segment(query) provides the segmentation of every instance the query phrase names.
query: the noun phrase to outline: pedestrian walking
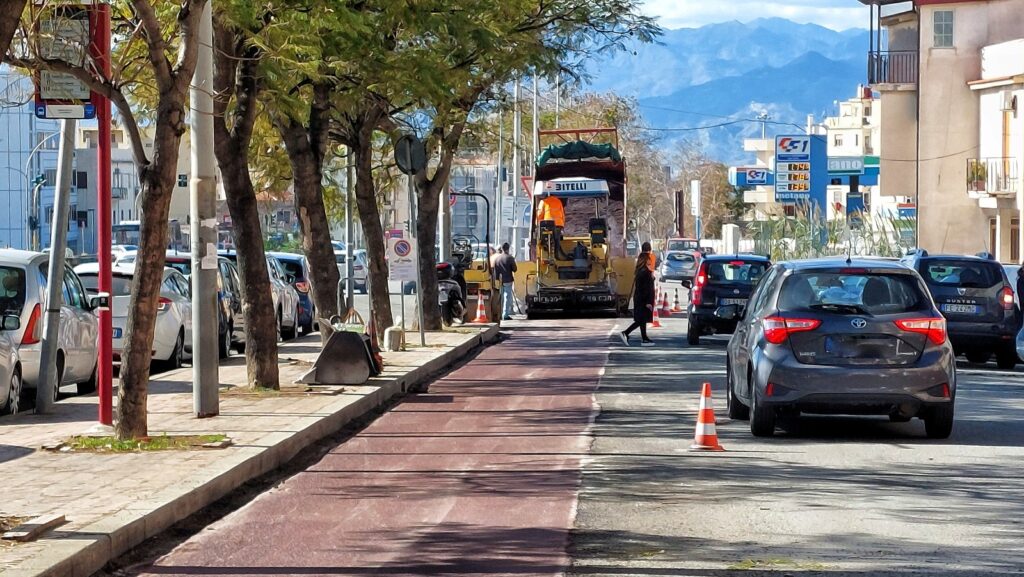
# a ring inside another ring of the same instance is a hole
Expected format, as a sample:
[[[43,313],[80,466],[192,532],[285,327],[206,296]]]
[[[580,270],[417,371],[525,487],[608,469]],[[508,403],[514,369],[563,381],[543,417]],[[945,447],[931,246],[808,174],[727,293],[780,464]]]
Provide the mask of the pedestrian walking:
[[[512,320],[512,313],[514,306],[514,275],[517,270],[517,266],[515,258],[510,253],[510,245],[506,242],[501,247],[500,251],[495,257],[493,266],[495,278],[501,283],[501,289],[503,309],[502,310],[502,320]]]
[[[653,317],[656,297],[655,290],[654,276],[650,268],[651,246],[649,242],[643,242],[642,251],[638,256],[636,261],[633,291],[633,312],[634,322],[624,331],[619,334],[624,346],[629,346],[629,335],[639,327],[641,335],[641,346],[654,346],[653,342],[647,336],[647,324],[653,321]]]

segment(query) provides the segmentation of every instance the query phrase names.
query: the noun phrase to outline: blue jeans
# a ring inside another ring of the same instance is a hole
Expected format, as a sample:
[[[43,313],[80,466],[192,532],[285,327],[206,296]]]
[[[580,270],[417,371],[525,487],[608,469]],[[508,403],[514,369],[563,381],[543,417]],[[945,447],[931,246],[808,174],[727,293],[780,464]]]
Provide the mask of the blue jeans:
[[[501,291],[503,301],[502,316],[505,317],[509,317],[513,314],[515,294],[514,293],[514,283],[503,283]]]

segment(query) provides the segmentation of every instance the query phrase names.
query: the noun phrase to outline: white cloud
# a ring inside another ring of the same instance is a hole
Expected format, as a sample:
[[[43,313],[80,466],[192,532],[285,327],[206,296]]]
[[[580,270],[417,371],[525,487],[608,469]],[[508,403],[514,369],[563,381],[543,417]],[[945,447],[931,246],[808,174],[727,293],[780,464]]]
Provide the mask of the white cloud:
[[[867,27],[869,16],[868,8],[852,0],[789,0],[784,2],[757,0],[645,0],[644,12],[660,17],[662,26],[669,28],[696,27],[711,23],[737,20],[745,22],[758,18],[779,17],[802,23],[813,23],[837,30]]]

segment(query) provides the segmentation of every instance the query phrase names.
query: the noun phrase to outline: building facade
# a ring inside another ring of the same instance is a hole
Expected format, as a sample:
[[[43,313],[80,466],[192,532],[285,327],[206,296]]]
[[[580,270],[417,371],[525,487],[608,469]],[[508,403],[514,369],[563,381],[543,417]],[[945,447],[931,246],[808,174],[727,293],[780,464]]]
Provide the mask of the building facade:
[[[1020,261],[1022,190],[1019,179],[1014,180],[1014,154],[1021,149],[1022,129],[1013,103],[1015,76],[1022,73],[1020,40],[1024,38],[1024,0],[917,0],[909,3],[886,0],[860,0],[871,6],[873,39],[868,61],[869,82],[882,96],[882,194],[915,197],[918,222],[917,246],[935,253],[964,253],[993,252],[1001,261]]]

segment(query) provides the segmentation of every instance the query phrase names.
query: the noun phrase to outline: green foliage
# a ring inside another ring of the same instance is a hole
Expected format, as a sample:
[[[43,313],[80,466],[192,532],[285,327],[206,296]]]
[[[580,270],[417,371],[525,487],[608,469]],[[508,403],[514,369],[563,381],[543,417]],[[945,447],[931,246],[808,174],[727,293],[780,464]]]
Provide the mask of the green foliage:
[[[303,253],[301,239],[290,235],[273,235],[264,239],[264,250],[270,252],[282,252],[299,254]]]
[[[825,221],[807,207],[798,207],[796,217],[775,217],[767,221],[751,223],[755,243],[755,252],[770,255],[773,261],[791,260],[842,255],[892,257],[902,256],[910,246],[902,240],[901,231],[913,230],[914,220],[882,215],[873,216],[863,213],[856,215],[851,220],[839,219]]]

